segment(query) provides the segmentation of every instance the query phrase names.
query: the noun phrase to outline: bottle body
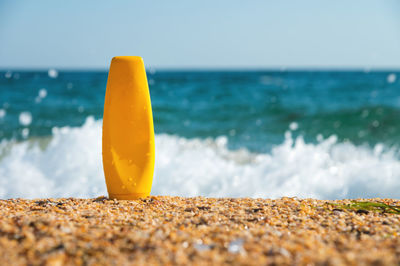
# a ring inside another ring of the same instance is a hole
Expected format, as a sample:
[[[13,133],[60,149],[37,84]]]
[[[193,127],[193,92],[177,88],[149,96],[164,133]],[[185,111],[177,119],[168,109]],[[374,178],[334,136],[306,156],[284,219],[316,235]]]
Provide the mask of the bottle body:
[[[146,197],[150,195],[154,170],[155,147],[154,142],[154,130],[151,104],[145,69],[143,61],[140,57],[131,56],[113,57],[111,64],[107,82],[103,120],[103,130],[102,145],[103,165],[109,198],[122,199],[134,199]]]

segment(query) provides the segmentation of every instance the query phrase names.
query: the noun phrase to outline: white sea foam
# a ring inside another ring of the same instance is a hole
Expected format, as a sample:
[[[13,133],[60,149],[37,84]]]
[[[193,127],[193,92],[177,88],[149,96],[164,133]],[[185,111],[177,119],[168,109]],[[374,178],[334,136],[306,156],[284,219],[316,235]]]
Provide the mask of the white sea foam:
[[[156,136],[156,166],[152,194],[157,195],[205,196],[222,197],[262,197],[275,198],[284,196],[313,197],[323,199],[368,197],[385,197],[400,198],[400,162],[396,151],[386,149],[381,143],[372,148],[356,146],[350,143],[338,143],[335,136],[325,139],[319,138],[320,143],[316,144],[305,143],[301,136],[294,140],[288,131],[283,143],[277,146],[269,153],[262,154],[252,153],[244,149],[235,151],[227,149],[227,138],[223,136],[216,139],[189,139],[163,134]],[[39,142],[31,140],[19,142],[3,141],[0,145],[0,198],[22,197],[29,198],[58,197],[93,197],[106,194],[101,158],[101,122],[89,117],[82,127],[74,128],[55,128],[46,148],[41,148]]]

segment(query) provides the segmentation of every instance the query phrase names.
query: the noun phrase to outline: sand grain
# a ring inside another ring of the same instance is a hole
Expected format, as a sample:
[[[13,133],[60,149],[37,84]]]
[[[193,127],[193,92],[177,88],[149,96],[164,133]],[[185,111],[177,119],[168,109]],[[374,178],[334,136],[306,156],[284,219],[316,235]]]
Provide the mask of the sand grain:
[[[400,215],[395,214],[370,211],[364,212],[338,209],[330,203],[346,204],[351,201],[324,201],[309,199],[282,198],[277,200],[261,199],[229,199],[166,197],[151,197],[145,200],[129,201],[109,200],[105,198],[89,199],[54,199],[32,200],[13,199],[0,201],[0,265],[103,265],[198,264],[240,264],[251,265],[274,264],[291,265],[295,264],[354,265],[362,264],[387,265],[400,265]],[[374,199],[376,201],[399,205],[399,201]]]

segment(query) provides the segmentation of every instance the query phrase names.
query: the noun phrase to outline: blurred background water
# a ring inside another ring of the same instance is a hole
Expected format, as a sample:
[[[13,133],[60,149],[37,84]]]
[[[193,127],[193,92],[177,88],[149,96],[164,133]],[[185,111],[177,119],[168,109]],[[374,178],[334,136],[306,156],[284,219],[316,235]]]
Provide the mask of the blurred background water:
[[[400,140],[400,73],[391,71],[162,71],[151,70],[147,73],[151,95],[155,124],[157,157],[154,193],[161,194],[225,196],[275,196],[290,195],[326,198],[373,196],[399,196],[400,166],[398,151]],[[39,194],[90,196],[105,192],[101,166],[101,123],[107,75],[106,71],[59,71],[52,69],[46,71],[0,71],[0,136],[1,148],[0,171],[3,190],[1,197],[17,195],[35,196]],[[25,186],[32,182],[37,185]]]
[[[156,133],[164,133],[189,138],[215,138],[219,136],[227,136],[230,149],[245,148],[255,152],[266,152],[283,141],[285,131],[292,130],[294,136],[302,135],[307,142],[316,143],[320,138],[336,135],[340,142],[349,142],[359,145],[365,144],[371,146],[381,142],[390,147],[400,145],[400,84],[397,80],[398,72],[314,71],[152,71],[148,76],[153,108]],[[102,118],[107,72],[56,72],[49,76],[54,70],[38,72],[0,72],[1,127],[0,134],[2,139],[20,139],[50,136],[53,128],[67,126],[80,127],[89,115],[97,119]]]

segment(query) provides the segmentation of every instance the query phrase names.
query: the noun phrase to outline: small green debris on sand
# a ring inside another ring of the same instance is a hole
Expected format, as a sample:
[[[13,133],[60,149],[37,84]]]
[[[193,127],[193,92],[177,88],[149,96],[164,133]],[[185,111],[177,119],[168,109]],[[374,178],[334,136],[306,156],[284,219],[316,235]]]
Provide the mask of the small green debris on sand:
[[[366,214],[370,211],[374,212],[391,213],[396,214],[400,214],[400,206],[390,205],[380,202],[370,202],[366,201],[360,202],[356,201],[352,201],[352,203],[348,204],[340,204],[330,203],[336,208],[334,209],[344,210],[342,209],[354,211],[358,213],[362,213]]]

